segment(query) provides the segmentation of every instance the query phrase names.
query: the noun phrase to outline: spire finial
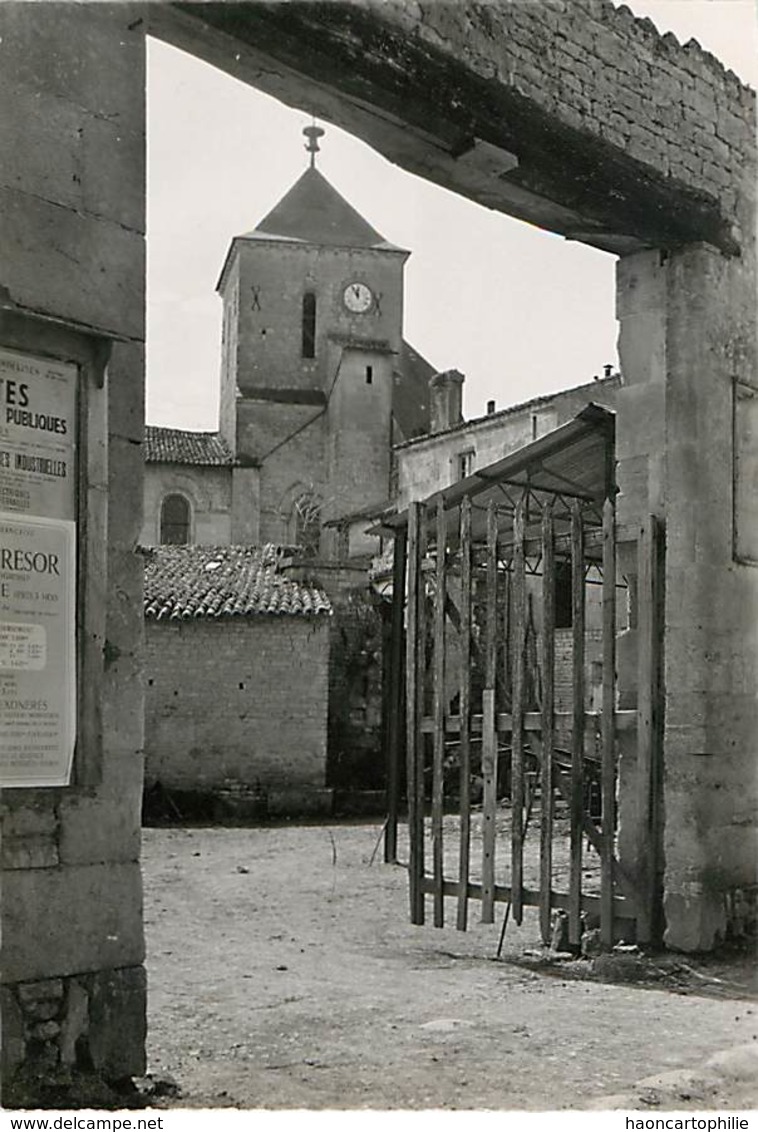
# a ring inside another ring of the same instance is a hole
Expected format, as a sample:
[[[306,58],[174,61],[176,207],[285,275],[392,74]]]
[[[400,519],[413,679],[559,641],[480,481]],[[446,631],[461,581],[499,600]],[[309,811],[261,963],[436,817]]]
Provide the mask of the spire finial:
[[[324,136],[325,132],[323,128],[316,126],[314,117],[311,125],[304,128],[302,132],[307,137],[308,141],[305,148],[310,155],[310,167],[315,168],[315,156],[320,150],[318,143],[318,139]]]

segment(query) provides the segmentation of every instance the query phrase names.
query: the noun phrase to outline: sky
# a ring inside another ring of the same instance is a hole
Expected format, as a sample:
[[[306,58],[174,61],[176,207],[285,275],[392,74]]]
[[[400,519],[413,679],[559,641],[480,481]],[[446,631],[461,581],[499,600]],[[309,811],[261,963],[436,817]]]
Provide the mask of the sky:
[[[387,240],[413,251],[406,267],[405,337],[437,369],[457,368],[465,374],[464,415],[480,416],[491,398],[501,407],[591,380],[607,364],[617,365],[613,256],[494,212],[409,174],[336,127],[324,122],[327,131],[318,162],[321,172]],[[301,129],[311,121],[308,113],[290,108],[168,45],[151,39],[148,54],[148,266],[147,422],[197,430],[217,428],[221,303],[214,289],[232,236],[252,229],[285,193],[307,166]],[[627,0],[635,14],[652,18],[660,32],[673,31],[682,43],[693,37],[753,87],[758,87],[758,20],[755,0]]]

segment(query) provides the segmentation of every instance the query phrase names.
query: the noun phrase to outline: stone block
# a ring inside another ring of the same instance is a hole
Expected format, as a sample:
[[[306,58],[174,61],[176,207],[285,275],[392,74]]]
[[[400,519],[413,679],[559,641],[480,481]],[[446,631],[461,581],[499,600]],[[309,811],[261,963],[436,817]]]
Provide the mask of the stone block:
[[[724,900],[718,893],[704,890],[700,884],[691,883],[681,890],[673,888],[668,869],[664,881],[664,915],[665,921],[664,944],[671,949],[686,952],[710,951],[726,935],[726,917]]]
[[[55,1019],[58,1015],[61,1008],[61,1004],[60,1000],[49,1000],[45,1001],[36,1001],[32,1002],[25,1007],[25,1017],[38,1021],[47,1021]]]
[[[39,979],[52,974],[63,976],[83,971],[140,964],[145,956],[141,919],[142,893],[139,866],[135,863],[114,864],[7,872],[3,881],[2,934],[2,966],[4,979],[9,982]]]
[[[13,106],[13,113],[0,114],[0,143],[4,157],[0,174],[0,182],[3,186],[74,209],[82,209],[81,157],[83,124],[86,116],[81,108],[45,92],[24,90],[9,84],[5,72],[0,79],[0,99],[4,106]]]
[[[616,272],[616,316],[620,323],[632,316],[646,313],[661,317],[665,309],[666,293],[666,267],[660,263],[660,253],[656,250],[637,252],[619,259]]]
[[[650,457],[644,455],[623,458],[618,461],[616,475],[619,491],[617,499],[617,516],[619,524],[626,525],[639,524],[645,515],[650,513],[649,502],[649,475]]]
[[[0,851],[0,862],[4,870],[33,869],[55,867],[59,862],[57,835],[48,833],[21,837],[11,837],[3,836]]]
[[[85,789],[70,793],[61,803],[59,848],[61,863],[66,864],[88,864],[139,861],[142,784],[142,760],[139,754],[130,752],[118,755],[108,750],[105,761],[104,780],[94,791]]]
[[[41,1002],[54,1001],[62,999],[64,992],[63,982],[59,977],[32,982],[25,982],[20,984],[17,989],[19,1001],[25,1005]]]
[[[26,1048],[25,1033],[25,1019],[12,987],[0,987],[0,1025],[2,1029],[0,1041],[0,1081],[7,1083],[24,1061]]]
[[[30,803],[21,791],[12,792],[4,791],[0,814],[2,821],[2,837],[7,838],[54,836],[57,826],[57,814],[55,806],[43,794]]]
[[[89,212],[144,234],[145,230],[145,135],[139,124],[134,128],[121,122],[90,116],[83,123],[81,171],[82,192],[85,209]]]
[[[34,19],[23,5],[2,5],[0,31],[3,43],[4,73],[7,80],[31,90],[53,94],[75,105],[121,122],[125,126],[140,115],[144,88],[144,10],[133,4],[102,4],[92,8],[64,3],[49,3]]]
[[[143,604],[144,562],[142,555],[135,550],[111,549],[108,558],[108,601],[106,613],[106,635],[110,651],[106,664],[118,663],[119,659],[141,658],[144,638],[142,608]]]
[[[145,417],[144,396],[145,353],[142,342],[114,343],[107,374],[108,418],[108,431],[110,436],[142,444],[144,435],[144,421]]]
[[[145,252],[143,236],[110,221],[93,218],[14,190],[0,189],[0,215],[4,219],[0,237],[4,252],[5,280],[13,299],[22,306],[54,312],[57,316],[85,323],[107,333],[111,332],[140,339],[144,338],[144,288]]]
[[[617,401],[616,440],[616,458],[622,459],[659,452],[664,444],[666,418],[666,398],[663,383],[650,380],[637,385],[626,386],[619,392]]]
[[[109,547],[133,552],[139,541],[143,523],[144,456],[141,442],[111,435],[109,439],[109,502],[108,523]]]
[[[77,1043],[88,1034],[89,1026],[89,994],[82,980],[70,979],[67,986],[67,997],[65,1015],[62,1023],[59,1043],[60,1049],[60,1058],[63,1066],[73,1068],[77,1062]]]
[[[110,1080],[145,1074],[146,1003],[146,974],[142,965],[124,969],[98,971],[92,980],[89,1008],[88,1046],[94,1069]]]

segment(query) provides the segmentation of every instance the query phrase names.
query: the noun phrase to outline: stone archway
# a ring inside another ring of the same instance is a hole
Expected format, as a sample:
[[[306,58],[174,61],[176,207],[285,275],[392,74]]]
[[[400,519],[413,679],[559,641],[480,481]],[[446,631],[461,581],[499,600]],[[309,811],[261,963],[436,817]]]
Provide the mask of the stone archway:
[[[39,1046],[37,1003],[56,1003],[43,1039],[47,1056],[71,1069],[86,1037],[88,1064],[111,1080],[142,1071],[145,996],[138,854],[138,820],[141,785],[141,562],[135,553],[141,512],[144,255],[144,34],[149,30],[247,82],[349,129],[403,167],[490,206],[619,255],[620,354],[625,386],[619,402],[617,436],[620,517],[632,528],[652,513],[666,523],[664,802],[666,811],[664,901],[668,943],[686,949],[708,948],[728,927],[728,898],[754,891],[755,765],[758,577],[738,508],[757,461],[755,432],[740,424],[739,461],[735,462],[734,421],[747,419],[756,389],[755,298],[755,97],[696,44],[684,46],[605,0],[514,2],[498,6],[396,3],[286,4],[4,5],[0,19],[14,101],[9,123],[13,170],[1,187],[8,227],[3,270],[4,306],[108,337],[115,343],[109,367],[110,407],[91,442],[108,443],[110,482],[90,486],[108,496],[108,588],[98,596],[105,627],[101,765],[96,776],[66,789],[4,793],[3,1046],[5,1080],[24,1069]],[[39,151],[55,154],[43,170],[35,156]]]

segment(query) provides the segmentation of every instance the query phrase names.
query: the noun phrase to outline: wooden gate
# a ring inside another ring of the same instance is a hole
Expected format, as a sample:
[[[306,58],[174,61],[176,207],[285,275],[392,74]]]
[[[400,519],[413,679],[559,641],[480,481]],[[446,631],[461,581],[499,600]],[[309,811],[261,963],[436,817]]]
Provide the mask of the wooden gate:
[[[660,536],[652,518],[631,534],[636,544],[632,593],[618,569],[611,432],[597,416],[583,429],[567,426],[516,454],[425,502],[412,504],[396,528],[393,675],[387,731],[390,754],[400,751],[403,705],[411,922],[424,924],[430,896],[434,926],[445,925],[447,898],[455,902],[456,927],[466,930],[471,900],[480,901],[482,922],[494,923],[495,903],[506,901],[516,924],[529,904],[538,908],[542,939],[549,943],[556,909],[567,915],[569,946],[577,948],[586,925],[596,923],[605,946],[621,936],[651,943],[658,933],[658,791],[660,735],[658,625]],[[632,868],[618,860],[619,750],[624,743],[635,766],[623,786],[634,795],[628,807],[638,827]],[[619,709],[616,671],[616,643],[619,630],[637,634],[636,708]],[[397,854],[397,805],[402,768],[391,756],[387,858]]]

